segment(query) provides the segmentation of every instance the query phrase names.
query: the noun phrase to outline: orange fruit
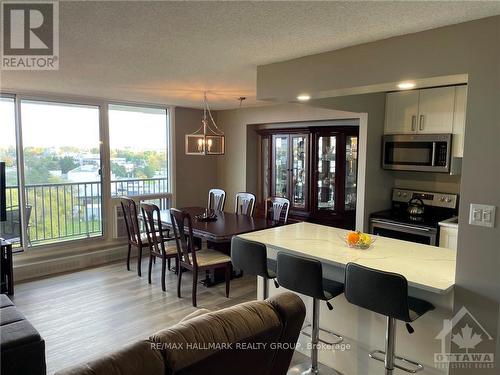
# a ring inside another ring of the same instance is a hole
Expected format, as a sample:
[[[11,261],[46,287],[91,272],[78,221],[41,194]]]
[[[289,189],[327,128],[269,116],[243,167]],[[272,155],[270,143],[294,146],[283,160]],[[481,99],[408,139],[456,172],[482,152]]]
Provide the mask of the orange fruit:
[[[349,232],[347,236],[347,241],[349,245],[356,245],[358,242],[360,238],[360,234],[357,232]]]

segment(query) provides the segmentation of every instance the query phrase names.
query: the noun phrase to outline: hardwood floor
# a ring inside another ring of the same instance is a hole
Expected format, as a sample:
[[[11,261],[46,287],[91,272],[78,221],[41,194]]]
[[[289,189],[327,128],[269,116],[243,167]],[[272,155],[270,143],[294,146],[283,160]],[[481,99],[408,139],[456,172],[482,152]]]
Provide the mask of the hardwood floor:
[[[39,331],[46,343],[47,373],[52,374],[56,371],[117,349],[128,343],[146,338],[153,333],[176,323],[195,309],[191,304],[191,272],[183,274],[182,292],[183,298],[179,300],[176,295],[176,278],[174,272],[167,272],[166,285],[167,292],[162,292],[160,279],[161,264],[155,264],[151,286],[147,281],[147,263],[145,258],[142,265],[143,277],[138,278],[135,268],[128,272],[123,261],[74,273],[65,274],[23,283],[16,285],[13,301]],[[246,276],[231,280],[230,299],[225,298],[225,283],[210,288],[200,285],[198,289],[198,307],[216,310],[256,298],[256,277]],[[204,277],[200,274],[199,279]]]

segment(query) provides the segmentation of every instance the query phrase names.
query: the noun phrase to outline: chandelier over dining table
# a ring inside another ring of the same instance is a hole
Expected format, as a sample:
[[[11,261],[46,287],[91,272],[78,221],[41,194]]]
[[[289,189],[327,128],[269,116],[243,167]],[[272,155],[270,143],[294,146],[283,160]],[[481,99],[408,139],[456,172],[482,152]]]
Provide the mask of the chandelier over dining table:
[[[186,155],[223,155],[225,152],[225,138],[224,134],[217,126],[211,112],[207,98],[207,93],[204,91],[204,107],[201,125],[195,133],[186,134],[185,139],[185,151]]]

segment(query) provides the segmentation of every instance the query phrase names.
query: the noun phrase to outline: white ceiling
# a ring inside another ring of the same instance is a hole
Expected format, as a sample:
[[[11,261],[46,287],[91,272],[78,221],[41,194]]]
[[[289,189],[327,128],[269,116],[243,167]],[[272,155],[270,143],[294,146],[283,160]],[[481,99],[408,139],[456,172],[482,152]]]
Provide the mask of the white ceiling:
[[[209,100],[214,108],[230,108],[239,106],[237,98],[244,95],[248,98],[244,105],[255,105],[256,77],[256,65],[280,61],[348,46],[484,17],[500,14],[500,1],[441,2],[361,2],[357,1],[333,2],[228,2],[60,1],[60,70],[47,72],[3,71],[1,89],[9,89],[48,92],[199,107],[203,90],[209,90]]]

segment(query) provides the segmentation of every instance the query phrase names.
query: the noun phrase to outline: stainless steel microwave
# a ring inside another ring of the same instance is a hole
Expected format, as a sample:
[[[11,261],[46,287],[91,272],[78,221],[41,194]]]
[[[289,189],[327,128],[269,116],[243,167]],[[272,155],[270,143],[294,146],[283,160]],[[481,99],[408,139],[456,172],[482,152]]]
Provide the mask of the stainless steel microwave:
[[[383,159],[382,163],[384,169],[408,171],[439,172],[444,173],[456,172],[451,169],[451,150],[452,134],[397,134],[395,135],[385,135],[383,138]]]

